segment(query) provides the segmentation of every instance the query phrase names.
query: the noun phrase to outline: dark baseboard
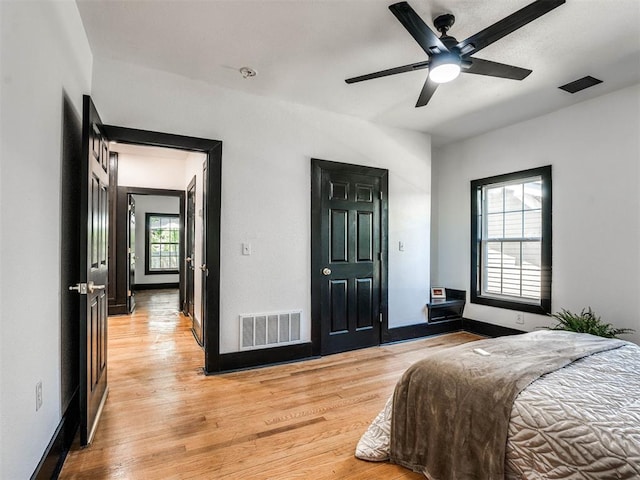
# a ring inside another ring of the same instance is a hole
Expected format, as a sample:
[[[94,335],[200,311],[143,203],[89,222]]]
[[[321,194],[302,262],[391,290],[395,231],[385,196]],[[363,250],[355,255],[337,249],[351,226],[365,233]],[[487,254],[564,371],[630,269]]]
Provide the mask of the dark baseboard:
[[[390,328],[383,336],[383,343],[390,343],[414,339],[434,335],[458,331],[462,329],[462,320],[458,319],[439,322],[429,323],[423,323],[394,328]]]
[[[521,334],[527,332],[520,330],[511,328],[470,319],[463,318],[462,323],[462,329],[468,332],[490,337],[495,337],[513,335]]]
[[[31,477],[31,480],[44,480],[57,479],[73,441],[79,425],[79,393],[77,389],[59,424],[39,463]]]
[[[424,323],[389,329],[383,336],[382,344],[398,342],[463,330],[485,336],[493,337],[526,333],[519,330],[464,318],[439,322]],[[219,359],[220,371],[205,372],[208,376],[220,373],[292,362],[313,358],[312,347],[311,343],[300,344],[230,353],[220,354]]]
[[[179,288],[179,282],[169,282],[171,283],[166,283],[144,284],[135,284],[132,288],[132,290],[139,290],[137,291],[143,290],[164,289]]]
[[[221,354],[219,358],[220,372],[205,372],[208,374],[213,374],[256,367],[260,367],[308,359],[312,357],[312,343],[299,344],[277,347],[246,351]]]
[[[108,315],[120,315],[127,314],[129,313],[126,304],[114,304],[108,306]]]

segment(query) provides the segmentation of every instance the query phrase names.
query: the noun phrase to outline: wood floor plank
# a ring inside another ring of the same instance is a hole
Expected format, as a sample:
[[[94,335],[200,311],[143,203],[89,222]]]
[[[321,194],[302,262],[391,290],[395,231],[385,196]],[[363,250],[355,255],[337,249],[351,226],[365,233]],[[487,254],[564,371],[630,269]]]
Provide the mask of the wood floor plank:
[[[109,318],[109,396],[92,445],[81,450],[76,439],[60,474],[60,479],[277,479],[352,480],[379,479],[418,480],[422,476],[395,465],[360,461],[354,457],[355,445],[371,421],[384,405],[395,384],[406,368],[432,350],[476,340],[481,337],[462,332],[425,339],[344,353],[306,361],[207,377],[202,374],[203,355],[190,330],[190,320],[179,313],[177,290],[153,290],[137,294],[137,308],[134,314]]]

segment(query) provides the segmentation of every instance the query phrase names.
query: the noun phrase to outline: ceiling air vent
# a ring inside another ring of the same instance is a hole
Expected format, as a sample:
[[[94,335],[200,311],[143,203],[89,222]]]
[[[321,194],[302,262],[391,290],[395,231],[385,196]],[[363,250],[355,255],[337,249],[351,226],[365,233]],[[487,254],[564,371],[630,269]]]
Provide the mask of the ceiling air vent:
[[[569,93],[574,94],[580,91],[598,84],[603,81],[590,76],[586,76],[584,77],[559,87],[557,87]]]

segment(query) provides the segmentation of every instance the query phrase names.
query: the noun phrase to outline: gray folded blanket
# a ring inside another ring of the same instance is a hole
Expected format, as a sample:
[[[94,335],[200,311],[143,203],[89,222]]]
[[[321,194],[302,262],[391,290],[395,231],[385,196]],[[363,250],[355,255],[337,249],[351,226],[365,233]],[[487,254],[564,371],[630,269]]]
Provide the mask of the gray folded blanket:
[[[505,449],[511,408],[517,395],[540,376],[563,367],[578,359],[595,353],[620,347],[627,342],[569,332],[545,330],[519,335],[479,341],[440,350],[411,366],[397,384],[394,395],[391,428],[390,461],[425,474],[432,480],[496,480],[504,478]]]

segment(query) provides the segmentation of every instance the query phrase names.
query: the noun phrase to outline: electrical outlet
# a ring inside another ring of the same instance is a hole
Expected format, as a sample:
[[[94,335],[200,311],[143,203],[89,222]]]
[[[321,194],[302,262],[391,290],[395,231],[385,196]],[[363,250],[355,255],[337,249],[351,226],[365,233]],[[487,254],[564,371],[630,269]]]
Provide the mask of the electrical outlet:
[[[42,388],[42,381],[39,381],[36,385],[36,411],[38,411],[42,406],[43,401]]]
[[[524,313],[518,312],[516,315],[516,324],[524,324]]]

